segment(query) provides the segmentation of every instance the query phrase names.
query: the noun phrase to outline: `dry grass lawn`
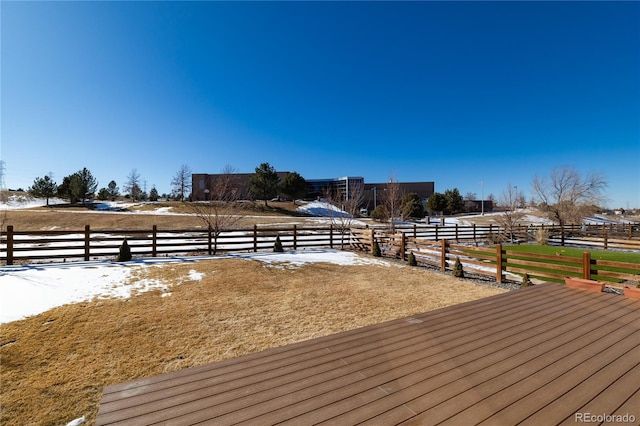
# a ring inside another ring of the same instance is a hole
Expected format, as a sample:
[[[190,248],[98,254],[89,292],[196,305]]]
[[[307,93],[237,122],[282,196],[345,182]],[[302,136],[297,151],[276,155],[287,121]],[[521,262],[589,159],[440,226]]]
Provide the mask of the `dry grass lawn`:
[[[101,212],[89,209],[81,205],[65,206],[52,205],[48,207],[33,208],[21,210],[6,210],[1,212],[3,228],[7,225],[12,225],[16,231],[34,231],[58,229],[63,230],[83,230],[85,224],[89,224],[93,230],[106,229],[151,229],[153,225],[157,225],[160,229],[170,229],[201,228],[205,226],[202,220],[195,215],[190,203],[172,202],[165,203],[141,204],[128,208],[129,212]],[[246,228],[251,227],[255,224],[276,223],[290,223],[301,222],[314,219],[301,216],[296,211],[298,206],[290,202],[273,202],[267,207],[260,203],[247,203],[246,208],[240,211],[241,218],[233,228]],[[167,208],[171,214],[156,214],[156,209]]]
[[[2,325],[0,329],[0,361],[1,425],[63,425],[75,418],[86,416],[89,425],[94,423],[103,386],[212,362],[294,342],[414,314],[499,293],[503,290],[404,265],[339,266],[327,264],[309,264],[305,266],[269,265],[256,261],[232,259],[202,261],[141,268],[138,278],[157,278],[169,283],[171,295],[158,291],[140,294],[127,300],[113,299],[63,306],[24,320]],[[193,269],[205,276],[199,282],[187,279]]]

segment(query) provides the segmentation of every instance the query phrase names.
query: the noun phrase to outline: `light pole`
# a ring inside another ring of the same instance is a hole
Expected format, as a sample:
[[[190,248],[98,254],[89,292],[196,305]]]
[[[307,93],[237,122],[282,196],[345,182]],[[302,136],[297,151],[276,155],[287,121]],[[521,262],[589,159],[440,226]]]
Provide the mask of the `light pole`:
[[[482,180],[481,183],[481,215],[484,215],[484,185]]]

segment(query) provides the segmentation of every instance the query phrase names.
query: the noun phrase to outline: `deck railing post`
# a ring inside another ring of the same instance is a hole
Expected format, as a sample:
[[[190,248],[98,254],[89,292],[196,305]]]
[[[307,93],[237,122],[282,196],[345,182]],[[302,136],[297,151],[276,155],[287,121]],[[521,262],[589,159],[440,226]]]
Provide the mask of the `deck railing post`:
[[[502,245],[497,243],[496,248],[496,281],[498,284],[502,283],[502,279],[503,275],[502,273],[503,267],[503,256]]]
[[[90,258],[90,225],[85,225],[85,229],[84,248],[84,260],[89,262]]]
[[[12,224],[7,226],[6,249],[6,265],[13,265],[14,240],[14,228]]]

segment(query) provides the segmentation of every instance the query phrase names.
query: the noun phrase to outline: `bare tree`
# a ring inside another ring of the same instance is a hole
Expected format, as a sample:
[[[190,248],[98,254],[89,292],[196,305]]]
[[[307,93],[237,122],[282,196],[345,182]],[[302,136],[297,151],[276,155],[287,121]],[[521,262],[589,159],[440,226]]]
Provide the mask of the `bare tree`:
[[[173,193],[175,197],[182,201],[190,194],[191,190],[191,184],[192,172],[188,165],[183,164],[177,172],[171,182],[171,185],[173,189]]]
[[[124,186],[124,190],[129,193],[131,198],[134,202],[140,199],[142,195],[141,181],[141,177],[137,170],[138,169],[133,168],[127,176],[126,182]]]
[[[522,199],[524,199],[522,192],[518,190],[517,186],[512,186],[510,182],[506,188],[502,193],[498,201],[501,207],[503,207],[503,212],[495,217],[497,222],[504,229],[506,234],[510,239],[513,244],[514,239],[515,229],[520,223],[525,214],[520,208]]]
[[[210,234],[210,240],[212,243],[208,249],[209,254],[216,255],[218,246],[218,239],[222,232],[227,231],[243,217],[243,207],[241,201],[245,196],[241,191],[240,186],[236,181],[235,170],[230,166],[225,166],[221,174],[216,176],[212,189],[206,202],[192,202],[190,205],[193,212],[197,216],[202,220]]]
[[[552,170],[549,178],[534,176],[533,183],[534,191],[539,199],[538,208],[561,227],[561,245],[565,244],[565,235],[564,226],[568,224],[581,223],[584,217],[594,212],[595,208],[605,201],[604,191],[608,184],[600,173],[590,173],[583,177],[574,168],[565,166]]]
[[[390,177],[383,192],[382,203],[386,210],[388,215],[389,224],[391,233],[395,233],[395,221],[402,218],[402,203],[403,195],[401,191],[400,185],[396,178]]]
[[[341,236],[341,248],[343,248],[345,236],[349,234],[354,221],[358,215],[359,211],[364,199],[364,183],[347,183],[349,189],[344,191],[337,188],[325,188],[324,192],[324,196],[328,203],[332,204],[337,209],[329,211],[332,224],[337,228]]]

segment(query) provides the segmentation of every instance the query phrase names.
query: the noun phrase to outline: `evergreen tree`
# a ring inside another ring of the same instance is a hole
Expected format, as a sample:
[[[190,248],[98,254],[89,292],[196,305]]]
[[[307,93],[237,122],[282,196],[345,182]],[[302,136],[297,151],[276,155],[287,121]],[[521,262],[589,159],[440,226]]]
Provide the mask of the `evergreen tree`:
[[[57,184],[53,181],[49,175],[47,175],[43,178],[37,177],[34,181],[34,185],[27,190],[32,196],[37,197],[42,197],[46,198],[46,205],[49,206],[49,198],[50,198],[56,195],[58,188]]]
[[[119,194],[119,188],[114,180],[110,181],[107,188],[109,196],[113,202],[115,199]]]
[[[460,278],[464,278],[464,275],[463,266],[459,258],[456,258],[456,261],[454,265],[453,271],[452,273],[454,277]]]
[[[446,200],[446,207],[445,211],[451,214],[458,213],[464,209],[464,200],[457,188],[452,189],[454,190],[446,190],[444,196]]]
[[[424,208],[422,202],[417,193],[413,192],[406,195],[403,200],[402,205],[403,216],[406,218],[424,218]]]
[[[307,193],[307,184],[305,179],[300,175],[296,172],[292,172],[286,176],[280,187],[282,194],[286,197],[291,199],[295,202],[296,199],[304,197]]]
[[[157,189],[153,186],[149,194],[149,200],[152,201],[158,201],[158,197],[159,197]]]
[[[98,184],[97,180],[93,177],[90,171],[86,167],[76,173],[78,177],[77,181],[77,196],[82,199],[83,205],[84,205],[87,198],[92,198],[95,194]]]
[[[119,262],[123,262],[130,261],[132,258],[132,254],[126,238],[125,238],[122,245],[120,246],[119,250],[119,254],[117,260]]]
[[[250,177],[249,190],[256,199],[264,200],[265,206],[268,206],[268,200],[276,196],[277,196],[279,187],[280,179],[275,169],[268,163],[263,163],[255,169],[255,173]]]
[[[411,266],[417,266],[417,261],[415,256],[413,252],[410,252],[408,256],[408,265]]]
[[[108,189],[104,188],[101,188],[98,192],[97,197],[99,200],[104,201],[109,199],[110,197],[110,195]]]
[[[373,244],[372,251],[372,255],[375,257],[380,257],[382,256],[380,247],[376,239]]]
[[[429,211],[436,213],[440,212],[444,212],[447,208],[447,201],[445,197],[442,193],[434,192],[429,198],[427,202],[427,207]]]
[[[379,205],[371,212],[370,216],[373,220],[380,221],[382,222],[387,220],[389,215],[388,214],[386,209],[384,205]]]
[[[284,252],[284,250],[280,239],[279,236],[277,236],[275,241],[273,251],[276,252]]]

